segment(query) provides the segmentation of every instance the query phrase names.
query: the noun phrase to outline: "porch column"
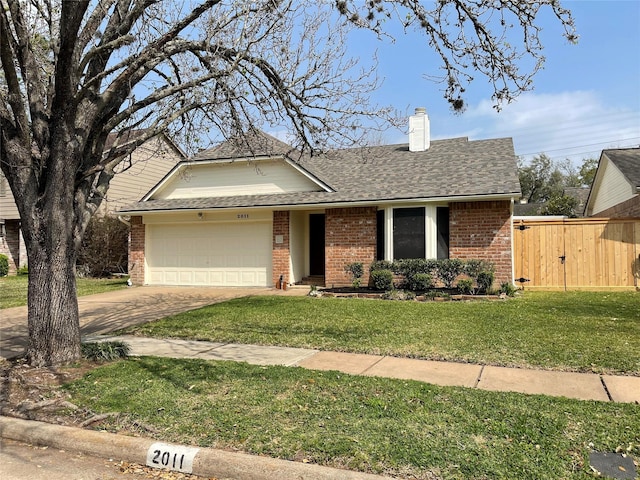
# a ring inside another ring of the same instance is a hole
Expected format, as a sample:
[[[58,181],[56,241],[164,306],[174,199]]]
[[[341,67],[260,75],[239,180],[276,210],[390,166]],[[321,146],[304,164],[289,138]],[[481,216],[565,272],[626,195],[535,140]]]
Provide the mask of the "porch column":
[[[143,285],[145,282],[144,274],[145,252],[145,225],[143,224],[141,216],[132,216],[130,220],[131,227],[129,241],[128,270],[131,282],[135,285]]]
[[[273,211],[273,228],[272,251],[272,281],[274,286],[278,284],[281,274],[283,279],[287,283],[291,281],[290,264],[290,211]]]

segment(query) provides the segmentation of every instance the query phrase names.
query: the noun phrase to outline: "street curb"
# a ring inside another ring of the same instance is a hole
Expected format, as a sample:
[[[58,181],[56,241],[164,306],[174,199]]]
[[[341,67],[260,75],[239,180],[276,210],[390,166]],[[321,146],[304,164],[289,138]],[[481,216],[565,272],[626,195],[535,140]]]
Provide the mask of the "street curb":
[[[30,444],[47,446],[67,451],[73,451],[99,457],[146,465],[148,451],[157,441],[139,437],[132,437],[105,432],[96,431],[0,416],[0,437]],[[206,477],[213,477],[219,480],[270,480],[281,478],[300,480],[379,480],[387,477],[278,459],[206,448],[201,448],[196,455],[193,464],[193,474]]]

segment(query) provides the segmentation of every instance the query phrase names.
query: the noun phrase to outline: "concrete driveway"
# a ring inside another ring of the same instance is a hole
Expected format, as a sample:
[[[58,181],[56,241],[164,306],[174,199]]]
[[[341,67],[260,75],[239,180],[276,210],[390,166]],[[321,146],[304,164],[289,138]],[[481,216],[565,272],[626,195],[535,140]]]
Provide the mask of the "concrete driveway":
[[[307,288],[290,289],[285,291],[269,288],[239,288],[195,287],[159,287],[143,286],[88,296],[78,297],[81,332],[82,336],[108,333],[121,328],[162,318],[167,316],[235,298],[253,295],[304,295],[309,292]],[[17,307],[0,310],[0,357],[11,358],[22,354],[26,348],[28,335],[27,320],[27,307]]]

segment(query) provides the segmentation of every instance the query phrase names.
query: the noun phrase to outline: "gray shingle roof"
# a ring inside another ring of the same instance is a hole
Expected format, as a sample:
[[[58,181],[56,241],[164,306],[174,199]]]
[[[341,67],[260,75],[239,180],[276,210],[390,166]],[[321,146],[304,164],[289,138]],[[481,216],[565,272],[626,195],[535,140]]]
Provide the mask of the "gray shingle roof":
[[[633,186],[640,187],[640,148],[630,148],[626,149],[611,149],[603,150],[603,154],[607,156],[616,166],[626,178]]]
[[[418,199],[435,199],[449,197],[460,197],[519,196],[521,192],[512,140],[508,138],[474,141],[469,141],[465,138],[432,141],[430,149],[424,152],[410,152],[406,144],[357,148],[333,151],[318,157],[300,157],[291,147],[268,135],[264,135],[261,146],[248,148],[247,144],[223,144],[194,156],[194,161],[225,159],[242,157],[279,156],[289,155],[301,167],[333,188],[334,192],[327,191],[206,198],[162,200],[147,200],[133,205],[122,212],[245,207],[285,206],[329,204],[356,202],[377,202]]]
[[[260,131],[252,131],[240,136],[226,141],[214,147],[198,153],[191,159],[194,161],[237,158],[249,158],[265,156],[280,156],[287,155],[294,151],[293,147],[272,136]]]

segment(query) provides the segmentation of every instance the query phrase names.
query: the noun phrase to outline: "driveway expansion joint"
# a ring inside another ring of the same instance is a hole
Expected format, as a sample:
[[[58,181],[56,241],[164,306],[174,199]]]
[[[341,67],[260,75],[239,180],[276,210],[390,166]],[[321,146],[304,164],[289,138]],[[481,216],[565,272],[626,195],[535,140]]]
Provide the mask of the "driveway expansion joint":
[[[473,388],[478,388],[481,381],[482,376],[486,365],[481,365],[481,368],[475,383]]]
[[[387,356],[382,356],[382,357],[372,364],[370,365],[359,374],[362,375],[366,375],[366,373],[375,367],[381,362],[387,358],[389,357]]]

